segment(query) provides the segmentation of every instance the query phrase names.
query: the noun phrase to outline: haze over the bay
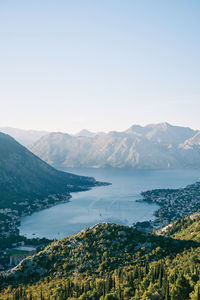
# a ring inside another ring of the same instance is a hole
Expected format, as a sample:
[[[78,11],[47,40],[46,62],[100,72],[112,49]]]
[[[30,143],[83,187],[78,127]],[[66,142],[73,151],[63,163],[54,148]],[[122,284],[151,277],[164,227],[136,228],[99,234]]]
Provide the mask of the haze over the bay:
[[[189,1],[185,0],[153,1],[118,1],[114,0],[106,1],[66,1],[13,0],[0,2],[0,36],[1,40],[0,55],[0,80],[1,84],[0,93],[0,126],[7,126],[20,128],[74,133],[84,128],[94,131],[124,130],[134,124],[144,124],[166,122],[176,125],[187,126],[196,129],[200,128],[199,118],[200,104],[200,64],[199,60],[200,46],[200,37],[199,33],[200,23],[199,13],[200,5],[199,0]]]

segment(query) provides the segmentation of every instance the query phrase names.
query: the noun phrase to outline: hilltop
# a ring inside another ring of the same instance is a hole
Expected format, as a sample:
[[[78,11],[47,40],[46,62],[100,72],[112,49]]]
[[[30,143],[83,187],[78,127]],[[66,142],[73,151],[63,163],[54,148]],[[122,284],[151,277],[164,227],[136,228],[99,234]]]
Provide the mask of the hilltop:
[[[182,235],[182,239],[173,238],[173,234],[165,232],[164,236],[153,234],[148,234],[131,227],[109,223],[104,223],[90,227],[77,234],[52,243],[36,255],[25,259],[15,268],[7,272],[2,273],[1,280],[2,293],[0,299],[16,299],[17,295],[22,295],[22,299],[49,299],[100,299],[104,300],[130,299],[134,300],[157,299],[180,300],[197,299],[198,294],[200,265],[195,263],[200,260],[200,239],[184,239],[184,234],[191,223],[186,226],[179,226],[178,232]],[[200,219],[197,215],[190,219],[196,231]],[[6,285],[12,285],[7,290]],[[187,223],[185,217],[183,224]]]

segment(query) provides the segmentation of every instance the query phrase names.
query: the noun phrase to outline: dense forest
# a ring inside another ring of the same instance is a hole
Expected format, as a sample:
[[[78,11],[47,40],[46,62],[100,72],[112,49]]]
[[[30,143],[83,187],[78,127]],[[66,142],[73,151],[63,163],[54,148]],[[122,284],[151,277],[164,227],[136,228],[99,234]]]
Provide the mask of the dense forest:
[[[198,213],[176,221],[173,225],[168,227],[161,235],[157,233],[149,234],[139,231],[132,227],[106,223],[93,226],[73,236],[52,243],[34,257],[25,259],[19,266],[1,277],[1,290],[0,299],[24,300],[41,299],[57,299],[62,300],[67,299],[110,300],[124,299],[141,300],[145,299],[182,300],[187,299],[200,300],[200,281],[199,277],[200,271],[200,218]]]

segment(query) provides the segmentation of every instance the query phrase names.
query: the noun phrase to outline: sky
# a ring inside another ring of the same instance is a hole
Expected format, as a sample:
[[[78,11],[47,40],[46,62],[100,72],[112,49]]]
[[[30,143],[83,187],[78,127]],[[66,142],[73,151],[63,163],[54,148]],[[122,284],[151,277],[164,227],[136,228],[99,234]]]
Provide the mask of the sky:
[[[187,126],[200,130],[200,0],[103,0],[99,1],[95,0],[28,0],[0,0],[0,126],[7,126],[28,129],[55,131],[74,133],[84,128],[94,131],[124,130],[134,124],[145,125],[151,123],[167,122],[176,125]]]

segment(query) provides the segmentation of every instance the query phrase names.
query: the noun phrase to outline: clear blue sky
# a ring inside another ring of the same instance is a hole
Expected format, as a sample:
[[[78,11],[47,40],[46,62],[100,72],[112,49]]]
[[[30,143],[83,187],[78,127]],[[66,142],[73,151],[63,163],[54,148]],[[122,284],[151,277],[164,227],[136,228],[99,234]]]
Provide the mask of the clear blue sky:
[[[200,0],[194,0],[98,0],[53,0],[29,0],[19,1],[0,0],[0,126],[9,126],[30,129],[42,129],[54,131],[64,131],[72,133],[84,128],[94,131],[123,130],[134,124],[144,125],[148,123],[166,122],[200,129]]]

